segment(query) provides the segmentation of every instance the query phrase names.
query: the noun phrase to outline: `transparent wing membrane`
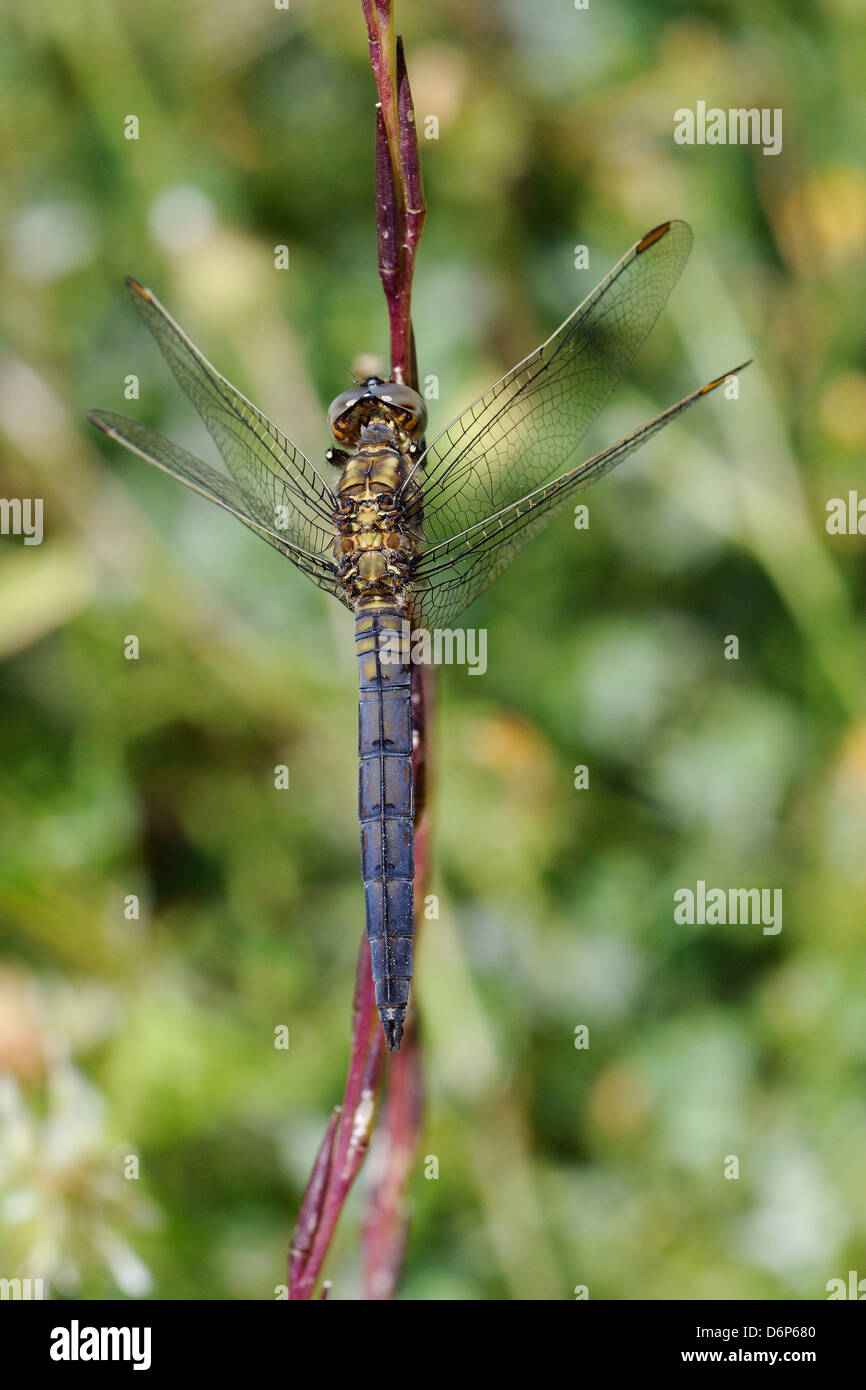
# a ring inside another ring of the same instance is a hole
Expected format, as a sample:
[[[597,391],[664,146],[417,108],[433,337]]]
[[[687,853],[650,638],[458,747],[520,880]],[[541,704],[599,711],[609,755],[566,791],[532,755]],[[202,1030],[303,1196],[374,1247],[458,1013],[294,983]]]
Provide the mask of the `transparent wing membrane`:
[[[426,548],[413,567],[409,596],[415,621],[428,627],[447,626],[498,576],[520,550],[574,496],[618,464],[683,411],[718,387],[726,378],[714,380],[588,461],[562,471],[651,331],[686,261],[693,237],[685,222],[663,222],[639,240],[550,338],[491,387],[430,444],[401,490],[406,526],[422,528]],[[109,436],[232,513],[288,558],[320,587],[351,607],[333,561],[337,497],[307,457],[209,363],[149,291],[129,278],[130,295],[178,381],[195,406],[216,443],[228,472],[221,472],[142,424],[114,412],[94,411],[88,418]]]
[[[319,586],[345,602],[344,590],[337,584],[333,563],[327,555],[310,552],[294,544],[284,532],[276,530],[268,508],[249,499],[234,481],[154,430],[128,417],[108,411],[91,411],[87,417],[96,427],[135,453],[233,514],[306,573]]]
[[[209,363],[150,291],[131,278],[126,281],[133,301],[174,375],[194,405],[222,455],[230,475],[256,521],[266,518],[268,527],[280,530],[292,544],[310,552],[322,552],[333,540],[333,513],[337,502],[332,491],[307,457]]]
[[[692,244],[692,232],[683,221],[664,223],[638,241],[553,335],[496,383],[431,443],[417,466],[423,471],[423,523],[427,545],[433,545],[501,511],[560,470],[596,418],[649,334],[681,272]]]
[[[575,496],[593,484],[694,403],[704,398],[748,364],[744,365],[698,389],[604,451],[482,521],[427,549],[417,563],[413,586],[415,621],[429,628],[447,626],[506,569],[520,549],[550,522]]]

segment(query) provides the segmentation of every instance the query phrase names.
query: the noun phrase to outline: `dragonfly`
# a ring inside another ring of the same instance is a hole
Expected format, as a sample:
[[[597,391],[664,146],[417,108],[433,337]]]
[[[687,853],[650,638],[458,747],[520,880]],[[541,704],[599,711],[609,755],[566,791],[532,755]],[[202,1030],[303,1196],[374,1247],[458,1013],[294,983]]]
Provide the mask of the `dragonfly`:
[[[135,306],[216,444],[225,467],[213,467],[137,420],[104,409],[89,412],[90,421],[112,439],[239,518],[319,587],[353,611],[359,679],[359,813],[366,924],[376,1001],[388,1051],[400,1049],[413,970],[414,892],[414,797],[412,764],[411,661],[402,639],[407,621],[413,632],[446,628],[510,565],[516,554],[580,493],[596,482],[671,422],[747,366],[747,362],[702,386],[600,452],[570,467],[571,457],[647,338],[680,275],[692,245],[692,232],[684,221],[671,220],[642,236],[552,334],[426,444],[427,408],[420,394],[399,380],[371,376],[337,395],[327,414],[332,443],[322,470],[211,365],[149,289],[131,277],[126,282]]]

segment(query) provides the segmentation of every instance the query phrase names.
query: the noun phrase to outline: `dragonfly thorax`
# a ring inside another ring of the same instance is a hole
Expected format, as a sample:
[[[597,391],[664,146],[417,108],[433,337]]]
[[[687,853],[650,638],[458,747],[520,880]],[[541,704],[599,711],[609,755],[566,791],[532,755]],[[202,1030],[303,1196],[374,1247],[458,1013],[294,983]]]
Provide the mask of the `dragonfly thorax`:
[[[420,548],[420,537],[407,520],[404,487],[414,468],[413,459],[400,447],[394,426],[378,428],[371,425],[362,430],[362,444],[343,466],[337,490],[339,505],[334,517],[338,536],[334,549],[340,580],[353,602],[365,597],[385,597],[401,600],[409,580],[413,561]],[[417,499],[418,487],[409,481],[409,500]]]

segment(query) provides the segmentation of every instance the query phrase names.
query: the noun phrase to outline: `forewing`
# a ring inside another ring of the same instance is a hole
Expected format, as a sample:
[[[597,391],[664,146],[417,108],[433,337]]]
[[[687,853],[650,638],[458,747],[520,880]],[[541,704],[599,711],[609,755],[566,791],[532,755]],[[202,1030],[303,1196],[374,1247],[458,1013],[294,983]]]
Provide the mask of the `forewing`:
[[[615,467],[683,411],[705,397],[748,364],[742,366],[688,395],[634,432],[578,466],[462,532],[427,549],[418,560],[413,576],[413,618],[417,625],[431,629],[446,627],[505,570],[519,550],[577,495]]]
[[[671,221],[651,230],[634,246],[550,338],[496,383],[430,444],[418,467],[423,490],[423,522],[427,545],[436,544],[508,507],[561,469],[606,402],[653,327],[681,271],[691,247],[692,233],[683,221]]]
[[[267,511],[245,496],[235,482],[154,430],[131,418],[112,412],[90,411],[87,418],[100,430],[138,455],[236,516],[258,535],[291,560],[321,588],[346,602],[344,591],[337,581],[333,562],[327,553],[318,554],[299,547],[273,526]]]
[[[258,516],[269,516],[271,527],[277,527],[298,547],[317,553],[333,540],[334,494],[309,460],[282,432],[211,365],[149,290],[130,277],[126,281],[133,301],[180,385],[192,401],[215,442],[240,493]]]

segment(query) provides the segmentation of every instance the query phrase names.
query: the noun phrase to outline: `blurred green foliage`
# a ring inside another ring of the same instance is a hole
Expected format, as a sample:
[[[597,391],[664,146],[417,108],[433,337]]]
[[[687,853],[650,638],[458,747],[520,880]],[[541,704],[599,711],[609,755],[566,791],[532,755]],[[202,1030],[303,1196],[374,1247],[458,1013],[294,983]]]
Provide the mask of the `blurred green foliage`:
[[[863,717],[862,538],[825,535],[825,501],[859,486],[866,435],[862,14],[852,0],[789,5],[620,1],[579,12],[565,0],[397,0],[420,122],[438,116],[438,138],[421,140],[429,214],[418,266],[415,318],[422,374],[439,378],[431,423],[439,426],[552,329],[640,233],[671,215],[691,221],[697,246],[670,306],[591,444],[612,439],[694,386],[754,354],[740,395],[671,430],[591,495],[588,532],[559,519],[467,617],[490,633],[487,677],[443,671],[437,709],[437,920],[421,943],[416,995],[425,1033],[428,1109],[421,1154],[439,1157],[439,1180],[415,1173],[407,1299],[569,1298],[580,1283],[596,1298],[823,1298],[827,1279],[866,1267],[866,861],[866,722]],[[0,132],[3,153],[0,414],[2,495],[45,498],[45,543],[0,538],[1,737],[0,1273],[48,1277],[57,1295],[268,1298],[284,1276],[284,1252],[314,1151],[344,1079],[353,970],[363,919],[355,814],[355,677],[349,617],[230,519],[87,431],[87,406],[130,410],[194,450],[210,448],[122,290],[124,272],[150,282],[206,353],[317,460],[326,444],[323,409],[360,353],[387,350],[372,214],[373,87],[359,2],[295,0],[287,12],[250,0],[69,3],[4,8]],[[783,108],[784,152],[674,145],[674,111],[696,104]],[[695,883],[783,888],[784,928],[676,926],[672,893]],[[328,1265],[336,1297],[355,1297],[363,1177]],[[141,376],[141,400],[123,402],[127,374]],[[273,768],[288,763],[290,791],[274,790]],[[590,789],[573,789],[575,765],[589,765]],[[274,271],[273,247],[285,243],[291,268]],[[739,661],[722,659],[729,633],[740,636]],[[127,895],[140,895],[141,920],[124,918]],[[123,659],[126,635],[140,638],[140,660]],[[574,247],[586,243],[591,269],[574,269]],[[739,1181],[724,1180],[726,1155],[739,1156]],[[272,1045],[279,1024],[291,1029],[288,1052]]]

